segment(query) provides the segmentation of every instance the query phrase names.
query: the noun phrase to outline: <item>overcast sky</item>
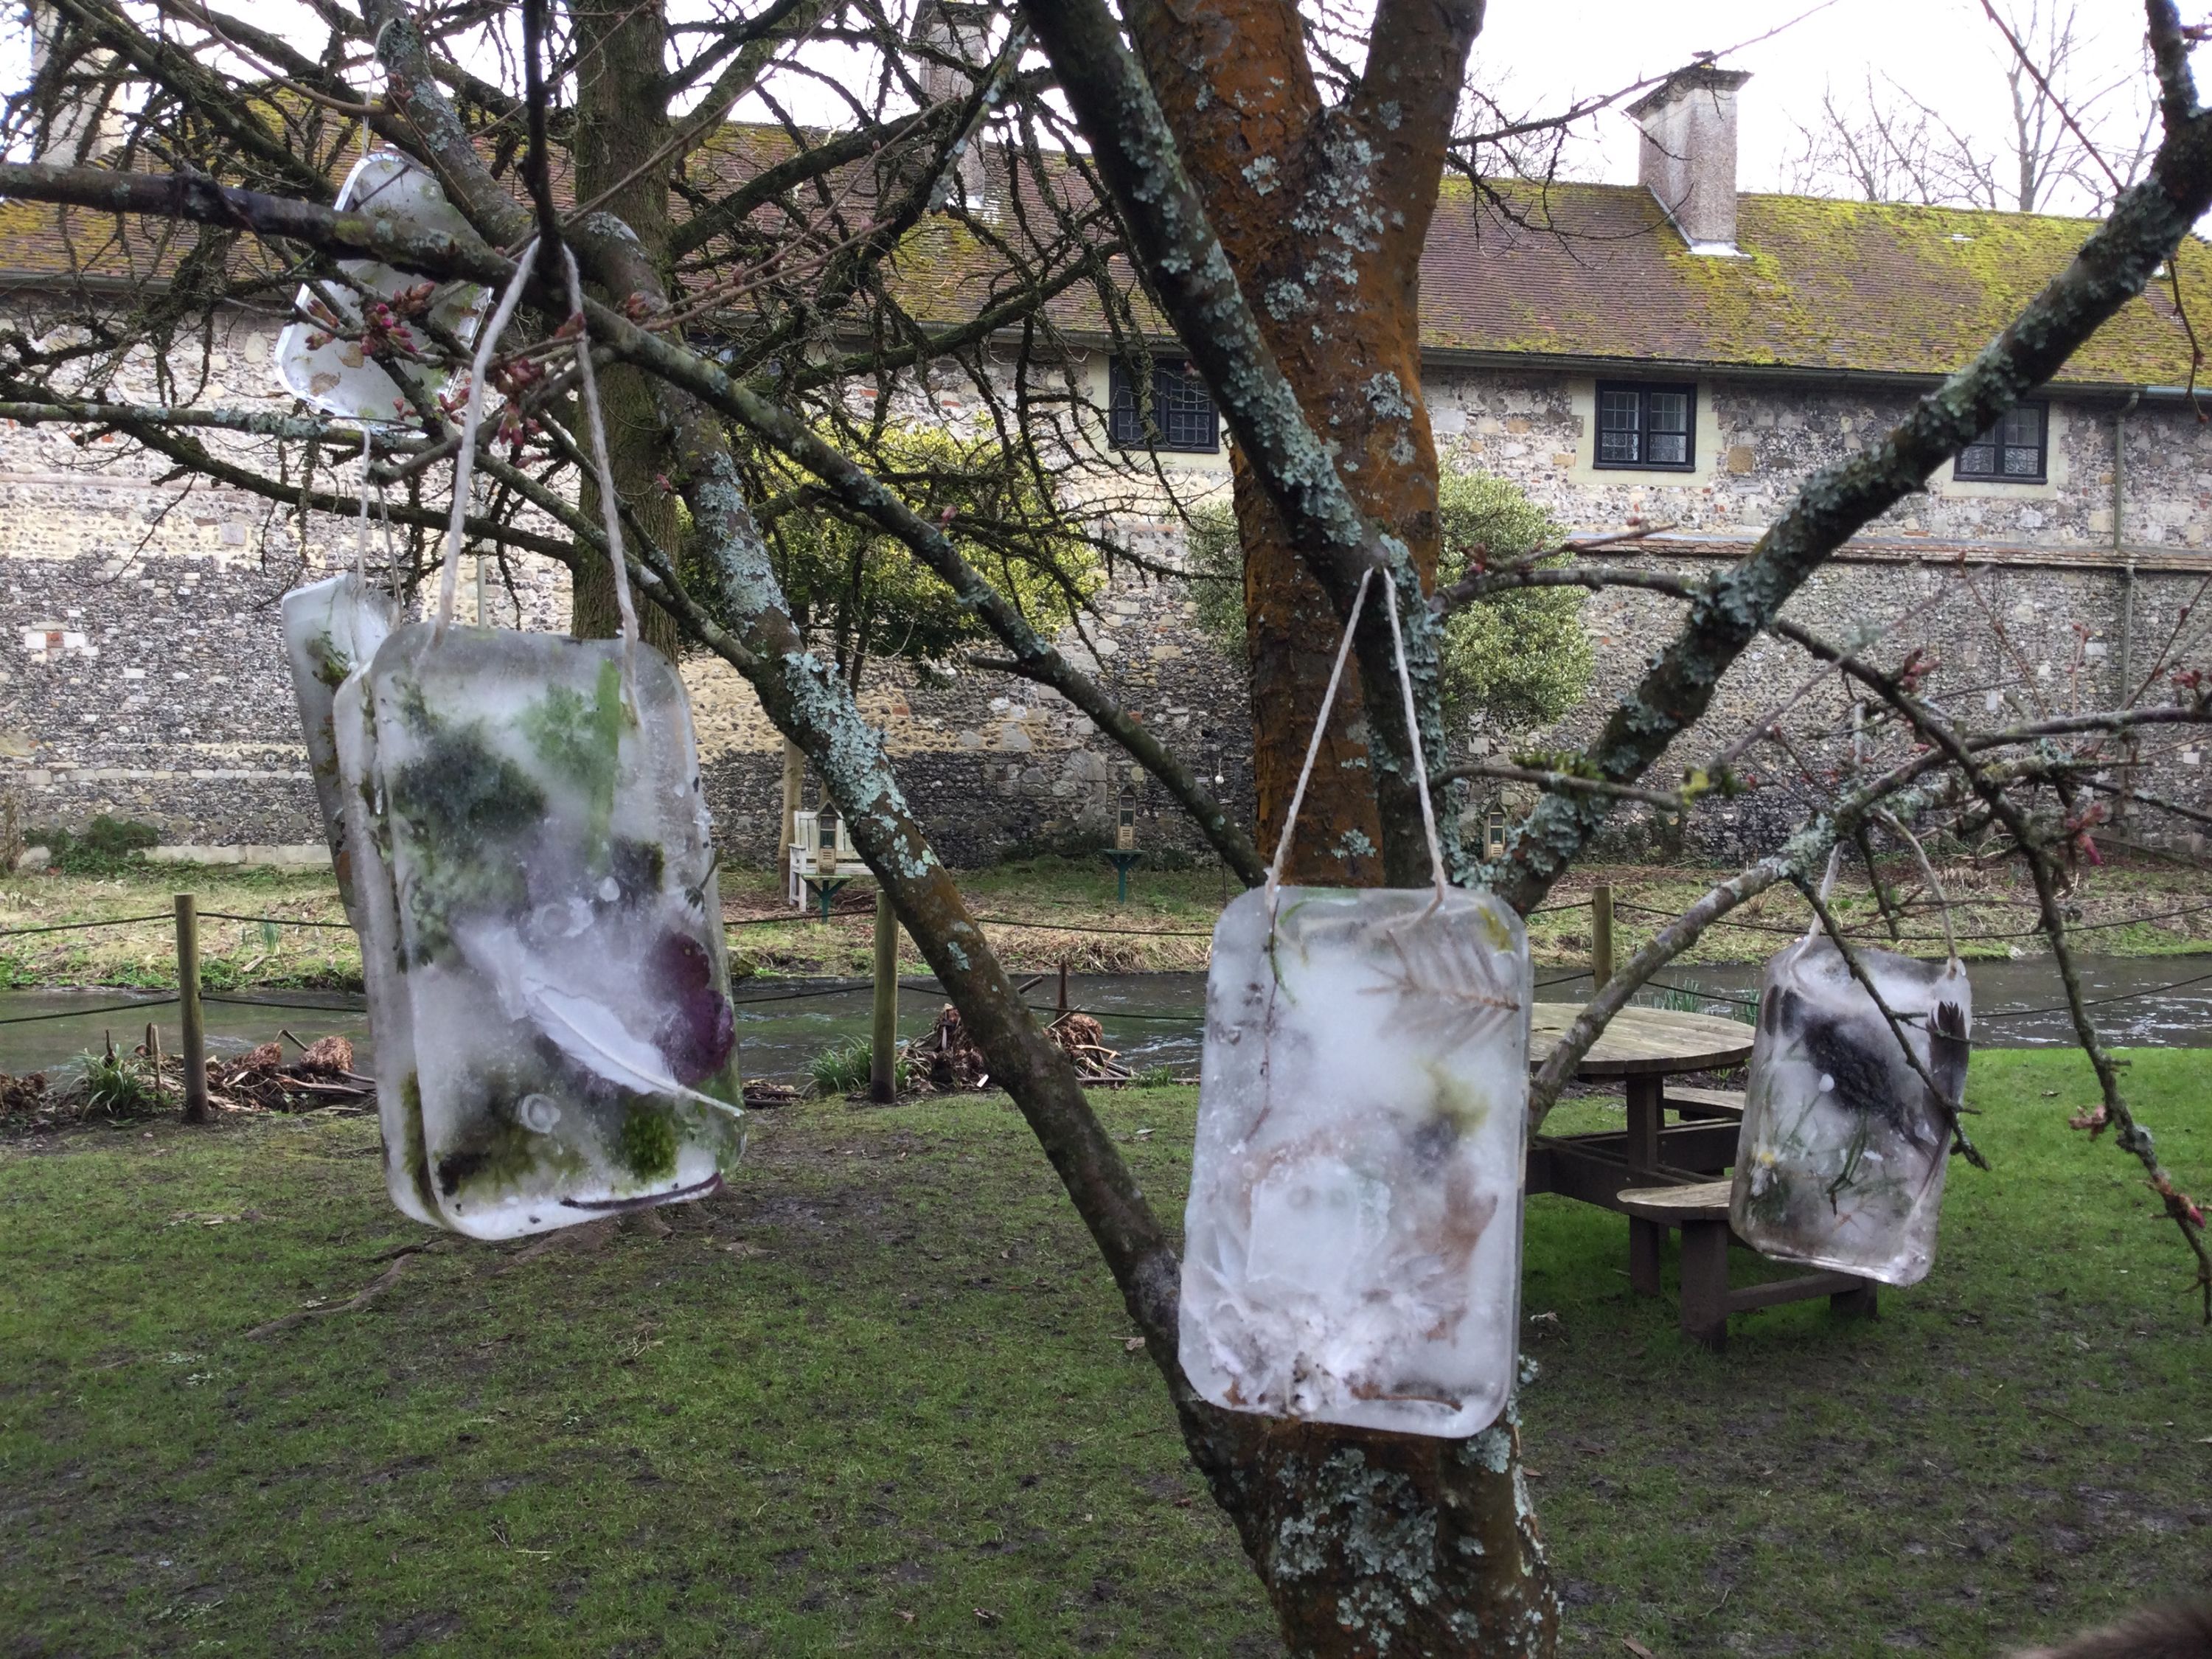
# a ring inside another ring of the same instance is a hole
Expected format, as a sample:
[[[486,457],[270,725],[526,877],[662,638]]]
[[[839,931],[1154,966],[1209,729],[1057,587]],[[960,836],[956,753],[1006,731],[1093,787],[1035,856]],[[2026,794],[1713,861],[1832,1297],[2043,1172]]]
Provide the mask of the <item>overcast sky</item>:
[[[1728,62],[1753,75],[1740,96],[1740,188],[1759,191],[1784,188],[1786,159],[1800,144],[1796,121],[1810,118],[1827,83],[1856,94],[1869,73],[1890,76],[1992,146],[2005,142],[2009,118],[2003,67],[2012,54],[1977,0],[1837,0],[1770,40],[1729,55]],[[1477,52],[1479,77],[1501,74],[1517,101],[1535,106],[1576,94],[1599,94],[1679,64],[1698,51],[1722,52],[1805,12],[1813,0],[1657,0],[1657,3],[1623,3],[1621,0],[1492,0]],[[2146,109],[2149,97],[2141,66],[2142,9],[2127,0],[2085,0],[2080,7],[2092,70],[2079,77],[2084,93],[2122,80],[2130,108]],[[1636,176],[1635,134],[1625,115],[1602,113],[1574,158],[1583,176],[1632,183]],[[2026,0],[2007,9],[2024,21]]]
[[[1810,118],[1828,83],[1856,94],[1869,72],[1893,77],[1992,148],[2004,144],[2008,117],[2002,67],[2009,54],[1976,0],[1835,0],[1773,38],[1730,55],[1729,62],[1753,74],[1741,99],[1741,188],[1764,191],[1784,187],[1789,155],[1801,146],[1794,120]],[[1548,110],[1680,64],[1697,51],[1723,51],[1803,13],[1814,0],[1490,0],[1486,28],[1477,47],[1477,77],[1524,108]],[[2097,33],[2086,52],[2092,67],[2076,78],[2082,92],[2120,80],[2130,107],[2148,107],[2141,63],[2142,9],[2131,0],[2079,0],[2079,10]],[[1636,175],[1633,125],[1613,110],[1591,121],[1567,158],[1574,175],[1630,183]],[[319,28],[294,0],[229,0],[237,13],[286,30],[304,45],[320,37]],[[20,85],[28,65],[20,0],[0,0],[0,84]],[[785,88],[802,119],[841,119],[835,102],[801,82]],[[2016,20],[2054,0],[2003,0]],[[671,0],[672,13],[690,10],[682,0]]]

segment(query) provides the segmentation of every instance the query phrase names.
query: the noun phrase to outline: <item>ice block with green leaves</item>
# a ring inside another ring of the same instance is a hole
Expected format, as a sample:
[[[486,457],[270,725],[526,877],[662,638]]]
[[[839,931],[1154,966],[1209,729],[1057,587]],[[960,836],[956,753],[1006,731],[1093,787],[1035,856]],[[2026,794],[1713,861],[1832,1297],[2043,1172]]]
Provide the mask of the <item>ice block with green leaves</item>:
[[[374,792],[388,840],[395,906],[391,975],[412,1054],[397,1098],[419,1109],[422,1175],[440,1221],[479,1237],[512,1237],[712,1191],[740,1152],[742,1100],[715,867],[687,700],[674,666],[649,647],[634,646],[635,706],[625,697],[622,642],[416,623],[394,630],[367,673]]]

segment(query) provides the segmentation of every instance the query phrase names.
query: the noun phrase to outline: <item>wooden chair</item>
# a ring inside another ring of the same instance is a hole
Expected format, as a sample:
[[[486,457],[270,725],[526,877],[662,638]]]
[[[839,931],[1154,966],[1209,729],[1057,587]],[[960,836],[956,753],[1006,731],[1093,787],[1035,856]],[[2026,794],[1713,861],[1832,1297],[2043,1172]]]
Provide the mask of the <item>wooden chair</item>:
[[[1869,1318],[1877,1316],[1876,1286],[1873,1282],[1838,1272],[1818,1272],[1785,1279],[1734,1289],[1729,1285],[1728,1250],[1734,1239],[1729,1221],[1729,1181],[1723,1180],[1692,1184],[1626,1189],[1618,1194],[1619,1206],[1632,1217],[1681,1231],[1680,1325],[1686,1334],[1717,1352],[1726,1346],[1729,1315],[1826,1294],[1834,1310]],[[1632,1255],[1633,1288],[1645,1294],[1659,1293],[1656,1251],[1648,1257]],[[1670,1104],[1678,1095],[1724,1091],[1668,1090]]]

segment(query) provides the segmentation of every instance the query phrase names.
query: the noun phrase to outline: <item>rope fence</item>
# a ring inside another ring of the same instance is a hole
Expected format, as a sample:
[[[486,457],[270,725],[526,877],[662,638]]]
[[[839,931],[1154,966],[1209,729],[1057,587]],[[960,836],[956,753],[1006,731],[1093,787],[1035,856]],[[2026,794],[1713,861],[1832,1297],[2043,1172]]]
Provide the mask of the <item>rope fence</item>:
[[[202,919],[290,927],[354,931],[350,922],[274,916],[253,916],[201,910],[198,914]]]
[[[277,998],[203,992],[202,1000],[208,1002],[291,1009],[309,1012],[366,1012],[366,1001],[337,1003],[291,1000]]]
[[[2082,1006],[2086,1007],[2103,1006],[2168,994],[2175,991],[2212,981],[2212,974],[2206,974],[2155,988],[2095,998],[2082,998]],[[2070,1007],[2064,1003],[2045,1007],[1978,1012],[1976,1017],[1981,1019],[2000,1019],[2071,1012]]]
[[[1212,929],[1154,929],[986,916],[975,919],[985,926],[1105,936],[1210,938]],[[0,1017],[0,1026],[125,1014],[176,1006],[187,999],[179,991],[97,1006]],[[311,1012],[361,1012],[363,1004],[196,990],[186,1019],[196,1022],[198,1001]],[[873,978],[857,978],[732,997],[736,1008],[850,995],[873,988]],[[183,923],[167,912],[0,929],[0,939],[171,922]],[[1176,1013],[1027,1003],[1037,1013],[1082,1013],[1103,1020],[1191,1025],[1204,1024],[1204,1012]],[[2102,1007],[2158,998],[2212,982],[2212,971],[2158,985],[2083,1000],[2086,1007]],[[2070,923],[2070,932],[2148,925],[2212,911],[2211,901],[2144,915]],[[352,931],[350,923],[308,918],[201,911],[199,918],[240,924]],[[1759,999],[1650,979],[1639,988],[1755,1010]],[[2069,1005],[2058,1003],[2037,1007],[1984,1011],[1979,1018],[1994,1021],[2067,1014]],[[730,919],[725,927],[811,923],[819,918],[799,913]],[[1796,937],[1802,927],[1723,920],[1715,926]],[[1595,969],[1586,968],[1547,976],[1534,984],[1540,990],[1592,978]],[[1674,911],[1615,898],[1613,908],[1672,919]],[[936,998],[945,994],[937,983],[899,980],[899,989]],[[1538,908],[1530,916],[1590,908],[1585,901],[1566,901]],[[1961,934],[1960,938],[1995,939],[2032,936],[2038,928],[2014,932]],[[2033,902],[2006,899],[1972,902],[2021,905]],[[871,911],[855,910],[842,914],[861,918]],[[1926,942],[1909,934],[1900,943]]]
[[[1070,922],[977,916],[972,919],[982,926],[1086,934],[1158,938],[1212,938],[1213,929],[1166,929],[1097,926]],[[788,915],[770,915],[726,919],[723,926],[726,928],[766,925],[820,924],[824,919],[817,914],[794,913]],[[833,911],[829,920],[873,920],[873,907]]]
[[[31,1014],[0,1018],[0,1026],[67,1018],[91,1018],[106,1014],[133,1012],[174,1005],[181,1000],[178,994],[170,994],[89,1008],[76,1008]]]
[[[21,927],[0,930],[0,939],[3,939],[135,925],[155,921],[171,922],[174,918],[170,912],[143,916],[97,920],[86,921]]]

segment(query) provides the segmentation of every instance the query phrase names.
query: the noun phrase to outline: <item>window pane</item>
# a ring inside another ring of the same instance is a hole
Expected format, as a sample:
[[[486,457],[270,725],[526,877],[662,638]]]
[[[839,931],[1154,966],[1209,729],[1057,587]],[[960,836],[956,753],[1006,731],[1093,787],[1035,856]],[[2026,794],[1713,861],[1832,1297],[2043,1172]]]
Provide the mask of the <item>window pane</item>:
[[[1202,380],[1185,365],[1160,365],[1156,371],[1154,386],[1155,411],[1166,447],[1177,449],[1212,450],[1218,443],[1215,414],[1210,394]]]
[[[1600,434],[1600,459],[1613,462],[1632,463],[1639,459],[1639,434],[1632,428],[1626,430],[1602,430]]]
[[[1654,434],[1686,434],[1689,429],[1689,395],[1682,392],[1656,392],[1650,394],[1650,428]],[[1654,445],[1654,459],[1665,459],[1658,453],[1658,445]],[[1679,450],[1674,458],[1679,460],[1682,458]]]
[[[2041,410],[2032,406],[2022,406],[2008,411],[2001,420],[2002,441],[2006,445],[2040,448],[2042,441]]]
[[[1634,431],[1640,427],[1640,396],[1634,392],[1607,391],[1601,395],[1600,427],[1601,431]]]
[[[1985,441],[1978,441],[1960,451],[1957,465],[1957,471],[1963,475],[1991,475],[1997,471],[1996,450],[1993,445]]]
[[[1674,433],[1653,432],[1650,441],[1650,460],[1656,465],[1686,465],[1688,459],[1686,434]]]
[[[1109,439],[1115,444],[1141,445],[1146,440],[1141,413],[1137,404],[1132,377],[1121,363],[1115,362],[1110,367]]]
[[[2008,445],[2003,450],[2003,471],[2006,475],[2035,477],[2042,472],[2042,453],[2040,448]]]

